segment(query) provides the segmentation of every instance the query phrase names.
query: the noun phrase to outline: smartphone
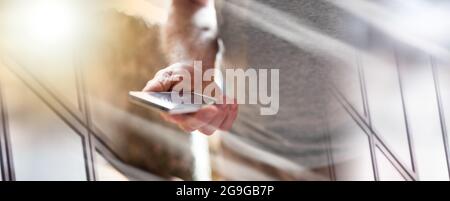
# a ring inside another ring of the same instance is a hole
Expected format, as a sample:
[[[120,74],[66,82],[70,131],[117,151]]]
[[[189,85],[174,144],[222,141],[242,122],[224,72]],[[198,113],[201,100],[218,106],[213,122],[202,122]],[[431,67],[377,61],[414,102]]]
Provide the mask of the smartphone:
[[[206,96],[192,92],[187,93],[175,92],[146,92],[130,91],[129,94],[130,99],[135,103],[148,107],[158,109],[162,111],[166,112],[170,114],[184,114],[195,113],[203,107],[209,105],[216,104],[214,98]],[[172,97],[176,97],[176,100]],[[182,97],[181,99],[178,97]]]

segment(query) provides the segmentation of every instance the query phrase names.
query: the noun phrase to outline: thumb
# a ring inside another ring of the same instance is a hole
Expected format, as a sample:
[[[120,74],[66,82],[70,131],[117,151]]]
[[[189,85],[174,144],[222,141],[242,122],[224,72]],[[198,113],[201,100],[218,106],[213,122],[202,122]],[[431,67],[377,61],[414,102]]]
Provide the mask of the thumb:
[[[182,77],[179,75],[171,75],[169,76],[158,76],[151,80],[147,82],[147,83],[143,90],[145,92],[165,92],[170,90],[174,85],[182,80]]]

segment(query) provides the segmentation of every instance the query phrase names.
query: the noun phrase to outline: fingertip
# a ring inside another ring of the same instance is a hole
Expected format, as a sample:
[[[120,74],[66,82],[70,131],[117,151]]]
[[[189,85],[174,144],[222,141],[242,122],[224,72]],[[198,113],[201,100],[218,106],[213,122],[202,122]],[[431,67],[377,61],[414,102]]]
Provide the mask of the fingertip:
[[[190,133],[196,130],[196,129],[193,128],[185,125],[183,124],[178,124],[179,127],[184,131]]]
[[[200,131],[201,133],[207,136],[211,136],[215,133],[214,132],[210,132]]]
[[[237,104],[232,104],[231,107],[232,111],[234,111],[234,112],[238,111],[239,105]]]
[[[199,131],[199,132],[205,135],[210,136],[214,134],[215,133],[215,129],[212,129],[208,127],[203,127],[197,130]]]
[[[157,82],[153,81],[155,80],[150,80],[146,85],[142,91],[145,92],[161,92],[163,87],[162,87],[161,83]]]
[[[220,112],[220,108],[219,110],[218,106],[214,105],[210,105],[205,107],[204,107],[200,110],[197,112],[200,114],[205,114],[205,116],[209,117],[213,117],[219,113]]]

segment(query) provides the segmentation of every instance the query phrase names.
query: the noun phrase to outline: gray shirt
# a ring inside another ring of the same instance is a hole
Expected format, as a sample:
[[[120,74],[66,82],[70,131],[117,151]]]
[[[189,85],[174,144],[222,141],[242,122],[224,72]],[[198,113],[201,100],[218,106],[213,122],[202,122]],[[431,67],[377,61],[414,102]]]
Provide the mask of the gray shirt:
[[[280,69],[280,108],[278,114],[270,116],[260,116],[260,105],[240,105],[239,116],[233,127],[231,134],[223,136],[225,142],[242,154],[255,157],[253,153],[246,153],[254,149],[263,150],[257,153],[269,153],[304,167],[312,167],[325,166],[331,163],[327,155],[328,139],[327,135],[331,134],[333,138],[345,141],[345,136],[336,122],[345,114],[329,91],[329,86],[335,86],[343,90],[342,83],[344,74],[342,68],[346,65],[342,58],[349,52],[340,52],[332,46],[334,43],[347,45],[352,47],[360,45],[365,32],[357,29],[361,22],[324,0],[216,0],[220,38],[223,42],[225,49],[221,66],[223,69],[230,68],[251,68]],[[265,160],[265,156],[256,156],[261,160]]]

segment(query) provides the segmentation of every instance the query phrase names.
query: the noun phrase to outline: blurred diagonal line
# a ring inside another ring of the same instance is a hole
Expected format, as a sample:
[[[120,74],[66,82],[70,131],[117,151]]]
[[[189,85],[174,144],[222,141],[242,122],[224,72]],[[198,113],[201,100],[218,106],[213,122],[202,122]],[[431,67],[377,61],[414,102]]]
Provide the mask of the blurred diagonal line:
[[[5,63],[5,67],[18,78],[35,94],[48,106],[59,116],[73,129],[83,138],[85,137],[83,133],[85,132],[86,126],[82,120],[81,116],[76,113],[74,109],[70,109],[70,107],[57,98],[57,97],[48,87],[44,85],[30,72],[23,66],[18,63],[8,55],[9,56],[3,56],[2,59]]]
[[[364,70],[362,63],[361,58],[358,54],[356,58],[357,67],[359,80],[359,83],[361,87],[361,91],[360,91],[363,103],[364,111],[366,121],[370,127],[373,127],[373,125],[371,117],[371,111],[369,108],[368,95],[366,83],[367,83]],[[376,181],[380,181],[378,166],[378,162],[376,154],[374,139],[373,135],[368,136],[369,142],[369,147],[371,156],[372,166],[374,177]]]
[[[243,164],[240,162],[224,156],[219,154],[214,154],[211,156],[215,172],[220,174],[222,176],[227,177],[224,179],[239,180],[243,178],[255,180],[265,180],[274,181],[279,179],[267,174],[267,173],[255,168],[251,165]],[[331,179],[325,176],[318,174],[304,168],[301,170],[283,169],[282,165],[274,167],[280,170],[285,171],[294,176],[303,180],[316,181],[327,181]],[[269,159],[264,159],[266,160],[261,160],[261,162],[267,161]]]
[[[239,157],[247,158],[267,165],[281,171],[284,171],[294,176],[305,179],[310,180],[330,180],[330,178],[320,174],[316,173],[306,166],[304,166],[282,155],[268,151],[258,147],[254,146],[247,142],[237,135],[229,132],[223,132],[222,130],[222,134],[227,136],[227,140],[223,140],[224,146],[228,147],[232,147],[232,150],[235,151],[239,150]],[[242,166],[236,166],[239,167],[244,167]]]
[[[335,97],[348,113],[355,121],[368,137],[371,137],[371,134],[374,138],[374,143],[390,162],[400,173],[407,180],[414,180],[414,181],[418,180],[417,174],[408,169],[406,165],[402,162],[396,154],[391,151],[392,150],[385,142],[385,141],[378,133],[375,129],[370,127],[370,125],[366,122],[365,118],[360,115],[357,111],[343,95],[334,87],[330,87]]]
[[[165,179],[155,175],[149,173],[143,170],[136,168],[125,163],[120,160],[118,156],[107,147],[104,142],[103,142],[97,138],[94,138],[94,145],[97,152],[101,155],[115,168],[120,172],[125,175],[130,179],[133,180],[154,181],[161,181],[165,180]]]
[[[407,138],[409,153],[411,161],[412,169],[412,171],[417,173],[417,165],[415,151],[414,146],[414,142],[413,137],[411,133],[410,119],[407,111],[406,102],[405,89],[404,91],[405,86],[404,79],[404,74],[401,70],[398,55],[399,57],[398,52],[394,46],[394,48],[395,64],[397,72],[399,86],[403,112],[403,117],[405,121],[406,134]],[[373,125],[372,128],[373,130]]]
[[[16,62],[10,57],[1,54],[0,60],[4,62],[6,68],[18,78],[40,99],[57,115],[71,128],[83,139],[86,137],[86,130],[93,134],[96,148],[109,162],[125,175],[136,175],[134,176],[143,175],[144,170],[139,173],[133,172],[137,168],[133,168],[121,162],[118,156],[104,141],[99,135],[99,132],[93,129],[83,122],[81,116],[76,113],[74,109],[70,109],[70,107],[56,97],[56,95],[51,92],[51,90],[44,85],[36,78],[23,66]],[[156,178],[157,177],[148,173],[142,179]],[[140,177],[135,179],[141,179]]]
[[[2,91],[2,85],[1,81],[2,77],[3,66],[0,60],[0,155],[1,159],[0,163],[2,178],[2,180],[7,181],[15,181],[15,174],[11,149],[10,137],[9,135],[8,120],[5,100]]]
[[[80,116],[76,116],[74,110],[70,111],[69,107],[56,97],[51,91],[29,72],[23,66],[16,62],[10,57],[1,59],[6,62],[6,67],[18,78],[40,99],[58,116],[71,128],[81,137],[83,148],[83,154],[85,166],[86,176],[88,180],[92,180],[93,171],[93,167],[91,163],[90,157],[92,150],[87,141],[89,137],[87,132],[89,132],[89,127],[81,120]]]
[[[393,19],[396,19],[397,16],[393,12],[389,12],[388,9],[382,7],[372,2],[365,0],[349,0],[343,1],[327,0],[328,2],[357,16],[370,23],[383,32],[387,34],[400,41],[422,50],[437,57],[446,61],[450,61],[450,51],[438,45],[416,36],[410,33],[404,31],[399,25],[392,23]]]
[[[127,128],[128,128],[141,133],[136,133],[152,139],[150,140],[168,143],[170,147],[177,151],[184,153],[190,152],[190,145],[186,141],[188,138],[182,133],[178,133],[181,135],[175,135],[179,130],[172,129],[158,123],[152,122],[132,113],[129,112],[121,108],[116,107],[110,103],[97,99],[93,99],[93,103],[95,108],[97,108],[97,112],[102,111],[107,111],[108,115],[108,121],[118,124],[124,120],[122,119],[127,119]]]
[[[239,162],[223,156],[223,154],[213,154],[211,157],[212,164],[214,168],[214,172],[218,174],[226,180],[243,180],[243,178],[249,179],[249,177],[258,178],[258,180],[274,181],[276,179],[259,170],[255,170],[247,165],[242,164]]]
[[[339,59],[341,61],[347,61],[356,51],[366,61],[374,64],[388,66],[387,62],[359,48],[350,45],[335,38],[329,36],[315,29],[303,22],[297,17],[291,15],[258,2],[251,0],[233,2],[221,0],[224,4],[231,12],[245,21],[250,21],[252,25],[260,27],[261,29],[282,39],[301,49],[305,49],[309,51],[320,55],[324,54],[333,58]],[[243,6],[249,4],[252,6]]]
[[[248,21],[266,31],[273,34],[290,43],[302,49],[306,49],[315,53],[324,53],[331,57],[340,59],[345,61],[348,56],[358,52],[368,62],[378,65],[387,65],[386,62],[360,49],[356,48],[336,39],[319,32],[310,27],[306,24],[301,22],[298,18],[289,15],[278,10],[252,0],[232,2],[224,1],[224,5],[228,7],[236,16]],[[367,135],[374,135],[376,144],[387,157],[392,164],[397,168],[406,179],[411,180],[416,180],[417,176],[406,167],[398,158],[395,154],[390,151],[385,142],[367,123],[364,118],[359,115],[343,96],[338,96],[341,103],[363,129]],[[386,27],[381,22],[371,19],[379,26],[389,33],[394,34],[400,40],[416,46],[441,56],[449,54],[446,50],[412,37],[405,37]],[[333,1],[332,3],[336,4],[340,7],[345,8],[349,7],[357,11],[358,7],[348,1]],[[364,19],[373,18],[381,14],[373,13],[373,10],[365,12],[359,11]],[[251,6],[245,6],[248,2]],[[332,90],[339,94],[338,90]],[[352,3],[358,0],[351,0]]]
[[[90,115],[90,111],[89,102],[88,98],[86,97],[87,93],[87,89],[85,85],[84,72],[79,63],[80,60],[76,59],[74,67],[75,71],[77,95],[78,99],[79,107],[81,111],[84,118],[83,122],[87,128],[86,136],[84,139],[85,146],[87,146],[86,151],[87,151],[86,156],[86,164],[87,170],[85,171],[89,174],[87,176],[88,180],[94,181],[96,180],[95,161],[94,153],[95,148],[93,142],[93,135],[90,128],[92,127]]]
[[[439,77],[439,70],[435,60],[433,57],[430,57],[430,63],[432,67],[433,78],[436,92],[436,98],[438,103],[438,107],[440,119],[443,141],[445,151],[447,167],[447,170],[450,176],[450,149],[448,133],[446,123],[446,115],[445,115],[443,102],[441,90],[442,90]]]
[[[308,25],[301,22],[299,18],[286,13],[253,0],[248,0],[244,1],[223,1],[225,6],[228,7],[231,12],[245,21],[248,20],[254,25],[287,41],[301,49],[307,49],[315,53],[325,53],[335,58],[346,59],[355,52],[355,48],[336,39],[319,32],[320,31],[315,30]],[[252,5],[250,6],[243,6],[245,5]]]

